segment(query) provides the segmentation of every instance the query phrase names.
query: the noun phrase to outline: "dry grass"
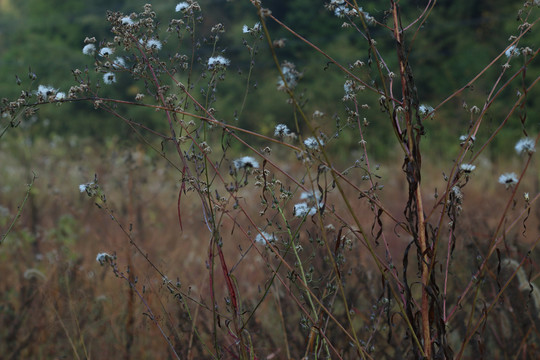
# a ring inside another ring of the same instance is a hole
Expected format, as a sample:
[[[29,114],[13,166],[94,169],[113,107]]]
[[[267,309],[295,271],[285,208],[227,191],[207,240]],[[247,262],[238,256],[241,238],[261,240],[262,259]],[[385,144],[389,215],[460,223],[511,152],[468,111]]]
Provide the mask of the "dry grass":
[[[212,347],[213,335],[224,349],[235,346],[227,334],[228,319],[218,319],[218,333],[214,334],[210,296],[209,238],[195,194],[189,194],[183,199],[182,212],[183,231],[179,227],[176,209],[179,184],[177,173],[162,160],[150,158],[142,149],[91,149],[85,141],[78,141],[70,150],[67,143],[51,147],[41,139],[28,151],[35,153],[24,167],[9,156],[4,156],[2,202],[13,216],[26,185],[16,180],[38,174],[22,216],[2,247],[1,269],[3,276],[1,292],[2,352],[8,358],[114,358],[166,358],[170,350],[149,316],[148,311],[126,282],[94,260],[98,252],[116,253],[118,268],[131,277],[181,357],[201,358],[209,355],[204,346]],[[480,169],[466,189],[463,214],[454,257],[462,260],[453,264],[449,281],[458,291],[478,266],[478,259],[484,252],[508,193],[496,188],[488,188],[492,175]],[[285,358],[286,345],[294,358],[299,358],[305,349],[310,330],[301,326],[301,314],[284,286],[270,286],[270,295],[260,304],[247,326],[256,353],[267,358]],[[349,247],[343,251],[346,261],[343,266],[347,297],[362,335],[373,336],[371,344],[378,348],[385,344],[389,329],[381,312],[385,309],[380,276],[362,245],[352,238]],[[250,229],[238,215],[239,223],[223,222],[222,229],[225,257],[235,280],[241,308],[248,312],[256,307],[271,276],[267,265],[278,263],[272,252],[242,236],[240,226]],[[486,353],[519,353],[517,339],[525,339],[529,358],[534,355],[538,309],[534,299],[522,285],[514,281],[513,289],[497,304],[493,323],[482,331],[482,346],[496,347],[497,351],[482,349]],[[105,210],[94,205],[85,194],[78,191],[78,185],[92,179],[95,170],[99,175],[99,181],[107,196],[107,202],[118,222],[128,229],[132,223],[131,237],[152,262],[175,284],[180,280],[184,303],[165,284]],[[329,271],[321,246],[308,240],[309,232],[316,233],[315,223],[301,233],[302,257],[313,267],[312,286],[317,296],[324,300]],[[537,216],[517,224],[499,247],[503,258],[520,258],[528,248],[527,240],[540,236]],[[387,185],[381,193],[382,200],[398,215],[405,199],[403,193],[404,175],[387,173]],[[391,253],[400,257],[410,240],[401,230],[385,229]],[[496,260],[489,268],[489,275],[477,296],[488,299],[496,293],[499,279]],[[221,311],[227,314],[227,288],[222,276],[215,275],[214,292]],[[466,330],[466,319],[458,315],[450,329],[450,338],[458,345]],[[258,191],[250,189],[242,193],[242,200],[251,213],[259,212]],[[374,218],[366,204],[358,200],[351,202],[367,228],[371,227]],[[526,273],[534,282],[540,271],[535,252],[530,255]],[[343,317],[343,310],[339,299],[333,302],[333,316]],[[390,345],[376,358],[398,358]],[[433,166],[425,178],[438,179],[441,170]],[[335,347],[346,349],[347,340],[334,340]],[[523,210],[518,202],[509,214],[509,218]],[[394,335],[389,342],[399,348],[399,336]],[[377,246],[378,256],[385,257],[384,246]],[[297,292],[295,283],[288,280],[289,291]],[[426,195],[429,207],[435,200],[432,193]],[[473,343],[470,354],[481,352]],[[340,201],[329,200],[339,211]],[[449,292],[449,301],[455,301],[455,292]],[[398,329],[399,318],[393,317],[394,327]],[[338,330],[330,323],[327,333]],[[194,337],[194,324],[201,338]],[[398,257],[395,266],[403,268]],[[72,149],[86,149],[77,154]],[[9,216],[2,216],[4,226]],[[329,232],[335,240],[336,230]],[[396,165],[389,163],[382,170]]]
[[[523,48],[522,67],[496,66],[504,51],[485,70],[498,69],[499,77],[488,92],[483,108],[462,108],[470,122],[459,129],[466,136],[452,144],[453,160],[437,158],[422,146],[428,120],[430,131],[436,131],[451,101],[464,96],[480,75],[432,108],[421,104],[409,62],[398,2],[393,1],[383,24],[357,7],[342,14],[359,36],[370,40],[370,26],[378,26],[397,40],[390,63],[371,40],[366,45],[375,60],[368,70],[362,61],[346,68],[253,1],[261,24],[248,32],[253,44],[244,43],[252,60],[257,56],[254,47],[266,42],[280,77],[277,88],[286,93],[298,138],[268,137],[227,122],[215,109],[218,86],[228,72],[229,61],[221,56],[221,25],[211,28],[212,57],[190,65],[180,53],[165,60],[157,34],[164,32],[150,5],[127,20],[121,13],[108,13],[117,49],[135,63],[127,67],[109,62],[108,56],[94,55],[95,72],[113,87],[110,71],[133,78],[146,92],[131,99],[104,99],[90,71],[73,71],[76,83],[66,95],[53,88],[41,93],[22,93],[18,99],[3,102],[2,119],[12,138],[2,138],[1,225],[9,234],[0,248],[2,262],[0,351],[7,358],[100,358],[363,359],[538,358],[538,246],[540,242],[539,173],[534,154],[540,137],[527,134],[524,114],[521,125],[528,145],[517,152],[523,162],[491,164],[485,159],[492,143],[516,112],[526,112],[526,96],[540,80],[526,77],[526,70],[540,52]],[[84,100],[130,129],[141,145],[121,146],[111,139],[100,145],[79,138],[31,139],[24,128],[13,129],[45,104]],[[266,22],[270,20],[329,62],[345,79],[341,121],[315,110],[309,115],[301,95],[294,92],[301,75],[292,63],[280,59]],[[369,124],[361,112],[369,108],[380,110],[375,119],[391,125],[397,157],[377,166],[370,155]],[[195,59],[200,53],[193,25],[198,24],[198,6],[190,1],[182,11],[182,21],[170,20],[168,42],[191,40]],[[514,86],[520,88],[519,97],[503,108],[504,115],[496,130],[484,118],[502,92]],[[166,134],[128,118],[128,106],[163,117]],[[515,46],[537,24],[526,20],[535,16],[526,5],[520,12],[520,32],[510,40]],[[435,4],[430,1],[406,31],[420,30]],[[356,139],[359,149],[343,158],[345,138]],[[249,77],[243,101],[258,101],[250,90]],[[501,181],[498,174],[509,171],[519,173]],[[327,8],[335,14],[336,7],[347,7],[333,2]],[[388,65],[397,61],[398,66],[392,72]]]

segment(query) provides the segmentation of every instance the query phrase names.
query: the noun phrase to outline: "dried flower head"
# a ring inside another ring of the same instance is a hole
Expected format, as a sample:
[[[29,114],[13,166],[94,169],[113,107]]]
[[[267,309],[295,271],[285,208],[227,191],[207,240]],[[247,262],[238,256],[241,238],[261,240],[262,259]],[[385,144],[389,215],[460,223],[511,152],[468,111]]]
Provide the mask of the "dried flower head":
[[[250,28],[245,24],[244,24],[242,29],[243,33],[257,34],[261,30],[261,26],[260,22],[258,22],[251,28]]]
[[[55,96],[55,100],[59,101],[67,99],[65,98],[67,97],[65,92],[57,92]]]
[[[298,80],[302,77],[302,73],[301,73],[296,70],[296,66],[292,63],[285,60],[281,65],[281,69],[283,77],[279,76],[277,84],[278,91],[285,91],[287,88],[292,90],[297,86]]]
[[[237,169],[259,168],[259,164],[253,157],[249,156],[244,156],[244,157],[234,160],[233,163],[236,168]]]
[[[115,69],[125,68],[125,62],[124,58],[120,57],[117,57],[113,62],[112,67]]]
[[[120,19],[120,20],[122,24],[127,25],[133,25],[134,23],[134,21],[128,16],[126,16]]]
[[[96,261],[97,261],[103,266],[106,262],[114,260],[114,257],[107,253],[103,252],[104,253],[98,253],[96,257]]]
[[[469,173],[473,172],[476,168],[476,166],[472,164],[465,163],[460,165],[460,170],[464,172],[465,173]]]
[[[354,82],[351,80],[346,80],[344,84],[344,90],[346,95],[349,95],[354,94],[355,90],[354,89]]]
[[[527,137],[521,139],[516,143],[515,148],[516,152],[519,154],[531,154],[535,152],[535,140],[531,138]]]
[[[306,203],[299,203],[294,205],[293,211],[293,215],[297,217],[302,218],[306,216],[311,216],[316,214],[317,210],[315,207],[311,207]]]
[[[313,118],[320,118],[324,116],[325,115],[322,111],[316,110],[315,110],[312,115]]]
[[[81,193],[86,192],[88,196],[92,197],[98,195],[100,190],[99,188],[99,184],[97,182],[97,178],[95,178],[93,182],[91,182],[84,184],[79,185],[79,190]]]
[[[475,136],[473,135],[470,136],[466,134],[459,137],[461,147],[468,145],[470,146],[474,145],[475,140]],[[467,140],[467,139],[469,139],[468,143]]]
[[[211,56],[208,60],[207,64],[209,69],[211,70],[219,68],[224,68],[230,64],[230,60],[229,60],[224,57],[220,55],[212,57]]]
[[[324,145],[323,141],[320,139],[318,140],[314,137],[310,137],[304,140],[304,144],[308,149],[315,150],[319,148],[319,142],[320,144],[320,145]]]
[[[115,83],[116,81],[116,77],[115,73],[111,72],[106,72],[103,77],[104,83],[109,85]]]
[[[265,244],[268,242],[268,243],[275,242],[276,239],[274,235],[263,231],[262,231],[255,237],[255,241],[256,243]]]
[[[429,115],[429,118],[433,118],[434,116],[434,108],[428,105],[425,105],[423,104],[419,106],[419,111],[421,115],[425,116]]]
[[[357,92],[365,90],[365,86],[361,84],[350,79],[349,79],[347,80],[346,80],[343,86],[345,94],[342,100],[345,101],[353,100],[356,96]]]
[[[114,49],[108,47],[104,47],[100,49],[99,54],[99,55],[103,57],[107,57],[113,54],[114,53]]]
[[[84,46],[82,50],[83,54],[91,56],[92,54],[93,56],[96,50],[96,46],[94,44],[90,43]]]
[[[334,11],[334,15],[340,18],[342,18],[346,16],[353,16],[357,14],[357,13],[356,9],[352,9],[348,7],[345,3],[345,1],[334,1],[334,3],[339,3],[339,5],[335,6]]]
[[[499,176],[498,182],[501,184],[504,184],[506,187],[507,188],[515,184],[517,184],[518,180],[518,178],[516,174],[512,172],[513,173],[505,173]]]
[[[505,51],[505,55],[509,58],[513,56],[519,56],[520,52],[519,51],[514,44]]]
[[[184,11],[184,10],[189,8],[189,4],[186,2],[181,2],[177,4],[175,8],[175,11],[178,12]]]
[[[300,196],[300,199],[306,201],[307,205],[310,206],[315,206],[322,207],[324,203],[323,202],[323,196],[320,191],[316,190],[315,192],[312,191],[302,192]]]
[[[152,38],[147,41],[145,47],[149,50],[159,50],[162,48],[162,44],[159,40]]]
[[[289,128],[284,124],[279,124],[275,127],[274,136],[282,138],[288,136],[290,136],[291,132]]]
[[[56,94],[58,91],[58,90],[50,86],[40,85],[39,84],[38,89],[36,92],[37,95],[45,99],[47,99],[51,96]]]

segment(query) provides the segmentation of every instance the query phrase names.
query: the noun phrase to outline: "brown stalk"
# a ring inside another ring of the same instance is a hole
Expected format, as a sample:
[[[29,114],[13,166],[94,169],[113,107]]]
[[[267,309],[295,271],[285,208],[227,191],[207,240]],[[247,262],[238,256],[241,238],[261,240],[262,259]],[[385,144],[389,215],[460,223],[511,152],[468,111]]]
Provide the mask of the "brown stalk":
[[[403,104],[406,109],[405,113],[407,129],[406,138],[402,135],[402,141],[407,142],[408,152],[406,162],[404,166],[411,189],[411,193],[414,197],[415,205],[415,209],[411,207],[411,212],[416,210],[416,224],[411,224],[411,226],[417,225],[416,234],[412,233],[417,237],[420,253],[422,292],[421,301],[421,327],[424,351],[424,355],[427,359],[431,359],[431,337],[429,313],[429,301],[427,289],[430,276],[430,271],[429,266],[430,260],[428,250],[425,227],[425,222],[420,182],[421,161],[419,145],[420,140],[421,130],[414,128],[412,116],[413,106],[419,106],[412,101],[416,98],[412,84],[412,75],[403,50],[403,33],[400,29],[399,10],[396,2],[392,1],[394,33],[399,64],[402,86]],[[412,192],[412,188],[414,188],[414,195]]]

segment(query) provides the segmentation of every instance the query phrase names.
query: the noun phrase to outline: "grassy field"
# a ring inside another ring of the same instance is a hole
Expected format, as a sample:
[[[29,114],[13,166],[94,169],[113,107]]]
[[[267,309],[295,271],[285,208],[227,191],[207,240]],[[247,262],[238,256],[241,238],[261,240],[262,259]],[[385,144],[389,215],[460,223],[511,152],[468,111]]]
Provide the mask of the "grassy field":
[[[148,3],[139,13],[108,12],[112,40],[86,38],[81,49],[91,64],[70,71],[70,90],[40,83],[30,68],[27,79],[15,78],[22,90],[16,99],[2,99],[0,111],[0,258],[0,352],[3,358],[150,359],[539,359],[539,316],[540,170],[536,149],[540,138],[534,118],[536,86],[540,81],[534,72],[539,51],[527,46],[538,22],[537,2],[527,2],[518,12],[519,29],[483,69],[433,106],[422,103],[409,55],[436,2],[403,13],[394,0],[386,12],[372,16],[355,2],[331,1],[322,9],[365,42],[361,55],[343,64],[286,25],[257,1],[252,1],[260,22],[242,27],[243,45],[251,58],[244,71],[227,57],[223,23],[213,24],[199,40],[198,26],[205,26],[198,2],[179,2],[166,28]],[[304,70],[342,82],[328,94],[334,101],[308,99],[302,85],[303,71],[280,53],[287,41],[275,38],[268,22],[313,52],[314,65]],[[275,67],[276,80],[257,84],[258,49],[264,46]],[[93,138],[61,130],[66,111],[74,110],[70,130],[92,122]],[[222,85],[236,68],[239,80],[223,94]],[[236,100],[235,111],[220,112],[220,104]],[[485,72],[494,80],[486,85]],[[246,88],[233,93],[239,83]]]
[[[151,155],[140,146],[122,149],[112,141],[107,148],[93,148],[92,142],[73,138],[48,142],[41,138],[31,144],[21,140],[2,142],[2,229],[6,228],[20,206],[29,182],[36,176],[21,216],[2,245],[1,319],[2,323],[1,350],[8,358],[168,358],[171,354],[161,329],[181,358],[208,358],[216,341],[226,358],[235,358],[235,344],[230,335],[231,307],[226,282],[210,264],[211,239],[195,192],[188,192],[182,200],[182,230],[178,222],[177,204],[180,181],[177,170],[164,160]],[[465,352],[467,359],[483,352],[494,359],[521,352],[531,358],[537,355],[538,295],[534,286],[539,283],[538,250],[527,254],[532,242],[540,236],[538,208],[529,215],[524,213],[524,200],[519,196],[503,220],[505,237],[497,246],[497,258],[491,259],[484,279],[474,295],[462,304],[447,329],[453,349],[459,347],[471,322],[492,302],[505,278],[514,272],[510,262],[527,255],[524,267],[491,312],[489,326],[483,326]],[[246,219],[230,210],[232,217],[220,223],[224,256],[234,281],[246,333],[260,359],[303,357],[313,330],[299,308],[308,306],[302,290],[285,268],[278,271],[284,282],[270,285],[272,271],[280,262],[269,247],[252,241],[257,235]],[[380,274],[362,243],[341,227],[335,217],[326,216],[324,222],[327,239],[341,261],[340,270],[354,325],[376,359],[397,359],[409,347],[403,346],[403,320],[396,315],[387,318],[385,314],[397,312],[395,303],[387,299]],[[464,191],[463,210],[455,237],[454,260],[448,278],[447,302],[454,304],[482,260],[510,193],[496,182],[496,176],[506,165],[485,163],[480,165]],[[346,322],[342,301],[332,289],[335,280],[315,221],[308,215],[295,245],[301,250],[297,259],[285,250],[285,243],[275,242],[286,259],[298,269],[298,259],[303,262],[313,294],[330,307],[335,318]],[[398,160],[380,165],[380,182],[386,184],[379,197],[398,221],[404,221],[402,206],[406,201],[406,181]],[[401,273],[403,255],[411,237],[382,216],[384,239],[375,249],[381,259],[390,255]],[[273,211],[260,216],[262,191],[252,188],[240,191],[239,199],[262,229],[270,220],[279,223]],[[426,159],[425,186],[426,210],[436,204],[435,190],[444,188],[443,171],[432,159]],[[377,233],[372,210],[352,189],[347,191],[355,213],[359,215],[365,228]],[[93,181],[96,173],[107,203],[79,191],[79,185]],[[95,255],[104,252],[115,256],[115,265],[122,276],[115,275],[110,266],[100,266]],[[522,187],[538,194],[538,168],[535,164]],[[345,358],[354,358],[346,338],[339,336],[331,341]],[[326,202],[336,215],[344,213],[344,204],[331,193]],[[341,331],[325,318],[324,330],[330,336]],[[288,169],[295,179],[304,176],[301,165]],[[287,238],[285,227],[273,233],[277,239]],[[291,217],[293,203],[289,201],[282,210]],[[303,220],[295,219],[288,224],[296,229]],[[302,192],[291,187],[295,199]],[[215,297],[217,319],[211,309]],[[444,254],[447,241],[442,242],[440,251]],[[358,176],[356,186],[364,186]]]

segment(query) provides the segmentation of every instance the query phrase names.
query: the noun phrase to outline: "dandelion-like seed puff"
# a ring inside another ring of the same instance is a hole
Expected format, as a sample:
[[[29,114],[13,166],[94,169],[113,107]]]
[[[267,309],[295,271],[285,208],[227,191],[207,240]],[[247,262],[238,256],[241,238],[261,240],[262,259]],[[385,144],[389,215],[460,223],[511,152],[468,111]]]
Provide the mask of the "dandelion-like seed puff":
[[[516,152],[519,154],[531,154],[535,152],[535,143],[534,139],[527,137],[523,138],[516,143],[515,148]]]
[[[249,156],[244,156],[244,157],[234,160],[233,163],[236,168],[237,169],[238,169],[259,168],[259,164],[253,157]]]
[[[96,48],[94,44],[88,44],[84,46],[82,50],[83,54],[91,56],[92,55],[94,55]]]
[[[116,75],[112,72],[108,72],[103,75],[104,83],[109,85],[115,83],[116,81]]]
[[[460,165],[460,170],[464,172],[465,173],[472,173],[476,168],[476,166],[472,164],[469,164],[465,163]]]
[[[212,57],[211,56],[208,60],[207,64],[209,69],[211,70],[220,68],[224,68],[230,64],[230,60],[220,55]]]
[[[507,189],[508,188],[512,186],[518,182],[518,178],[516,174],[512,172],[513,173],[505,173],[501,175],[500,176],[498,180],[499,183],[505,185]]]
[[[189,8],[189,4],[186,2],[181,2],[176,5],[175,10],[176,12],[180,12],[188,8]]]
[[[98,253],[96,257],[96,261],[98,261],[102,266],[108,261],[110,261],[114,259],[110,254],[104,252],[102,253]]]
[[[99,54],[99,55],[103,57],[107,57],[113,54],[114,53],[114,49],[108,47],[104,47],[100,49]]]

